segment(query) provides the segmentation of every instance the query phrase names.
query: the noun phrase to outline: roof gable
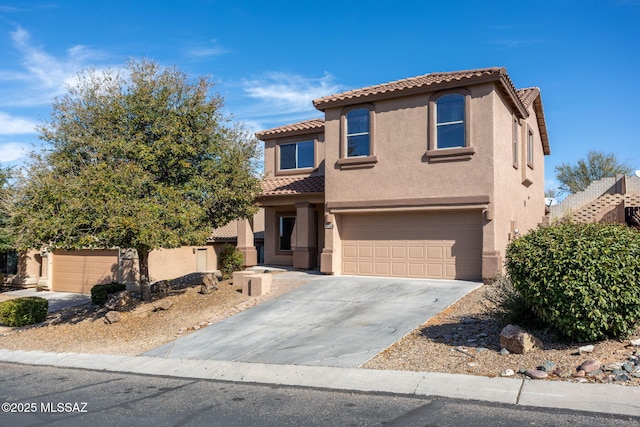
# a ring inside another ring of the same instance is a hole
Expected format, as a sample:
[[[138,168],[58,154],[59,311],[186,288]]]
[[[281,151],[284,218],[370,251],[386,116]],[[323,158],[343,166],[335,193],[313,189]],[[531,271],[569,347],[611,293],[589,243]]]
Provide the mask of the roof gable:
[[[256,137],[261,140],[278,138],[288,136],[302,135],[320,132],[324,132],[324,118],[314,118],[316,119],[311,119],[266,130],[255,133]]]

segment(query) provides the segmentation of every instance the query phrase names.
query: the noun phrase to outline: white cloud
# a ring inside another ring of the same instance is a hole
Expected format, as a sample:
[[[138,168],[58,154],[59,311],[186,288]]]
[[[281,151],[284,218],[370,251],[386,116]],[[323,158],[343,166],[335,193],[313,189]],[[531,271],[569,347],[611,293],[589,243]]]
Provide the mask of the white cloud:
[[[36,123],[29,119],[20,117],[12,116],[6,113],[0,112],[0,135],[30,134],[35,133]]]
[[[242,81],[242,86],[247,96],[262,101],[259,107],[263,115],[267,111],[272,115],[316,111],[311,103],[313,99],[334,93],[339,92],[341,88],[338,84],[334,82],[334,77],[329,73],[324,73],[323,77],[317,78],[311,78],[279,72],[271,72],[262,77],[250,80],[246,79]],[[268,110],[263,109],[266,104]]]
[[[22,158],[26,156],[29,151],[26,145],[20,143],[10,142],[8,143],[0,143],[0,162],[11,162]]]
[[[190,48],[188,51],[188,55],[196,57],[206,57],[217,56],[225,54],[229,52],[228,50],[220,46],[217,40],[213,38],[207,45]]]
[[[66,86],[74,81],[78,72],[97,59],[104,58],[104,54],[81,45],[77,45],[67,49],[65,57],[60,59],[51,55],[32,42],[29,32],[19,26],[15,31],[10,33],[13,44],[19,55],[21,68],[17,70],[0,70],[0,82],[6,83],[0,90],[1,104],[7,106],[29,106],[49,104],[56,97],[66,93]],[[7,82],[19,82],[19,84],[7,85]]]

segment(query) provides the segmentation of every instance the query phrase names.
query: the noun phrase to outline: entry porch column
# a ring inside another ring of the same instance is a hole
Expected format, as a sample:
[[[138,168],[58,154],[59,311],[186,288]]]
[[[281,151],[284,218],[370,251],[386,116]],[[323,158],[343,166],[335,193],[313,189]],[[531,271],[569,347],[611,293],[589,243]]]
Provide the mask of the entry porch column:
[[[255,247],[254,241],[253,222],[253,218],[249,219],[244,219],[238,220],[237,225],[238,232],[237,237],[237,249],[242,253],[244,261],[244,267],[249,267],[257,265],[257,251]]]
[[[317,230],[315,214],[315,205],[306,202],[296,203],[296,226],[295,245],[293,248],[293,267],[301,269],[314,269],[317,265]]]

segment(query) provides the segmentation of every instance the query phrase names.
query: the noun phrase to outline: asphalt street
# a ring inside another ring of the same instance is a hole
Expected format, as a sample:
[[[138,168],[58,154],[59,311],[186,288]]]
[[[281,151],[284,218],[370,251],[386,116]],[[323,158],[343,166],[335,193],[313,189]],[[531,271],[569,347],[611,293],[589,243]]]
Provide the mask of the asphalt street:
[[[398,394],[362,393],[270,385],[247,384],[86,370],[0,363],[0,401],[3,410],[0,414],[0,426],[83,426],[124,425],[147,426],[368,426],[380,425],[395,426],[511,426],[524,425],[547,426],[638,426],[640,418],[500,404],[435,397],[420,397]]]

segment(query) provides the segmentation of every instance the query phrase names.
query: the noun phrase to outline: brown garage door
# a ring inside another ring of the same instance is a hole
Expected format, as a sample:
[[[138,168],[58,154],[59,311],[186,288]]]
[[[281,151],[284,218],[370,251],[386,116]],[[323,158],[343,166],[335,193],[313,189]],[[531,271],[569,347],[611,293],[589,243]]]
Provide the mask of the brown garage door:
[[[415,277],[476,280],[481,278],[482,242],[481,213],[477,212],[453,212],[356,215],[344,215],[342,222],[342,265],[344,274],[406,277]]]
[[[52,291],[73,292],[89,294],[92,286],[101,283],[109,283],[113,281],[117,281],[118,250],[90,250],[68,251],[57,250],[53,252],[52,279]]]

